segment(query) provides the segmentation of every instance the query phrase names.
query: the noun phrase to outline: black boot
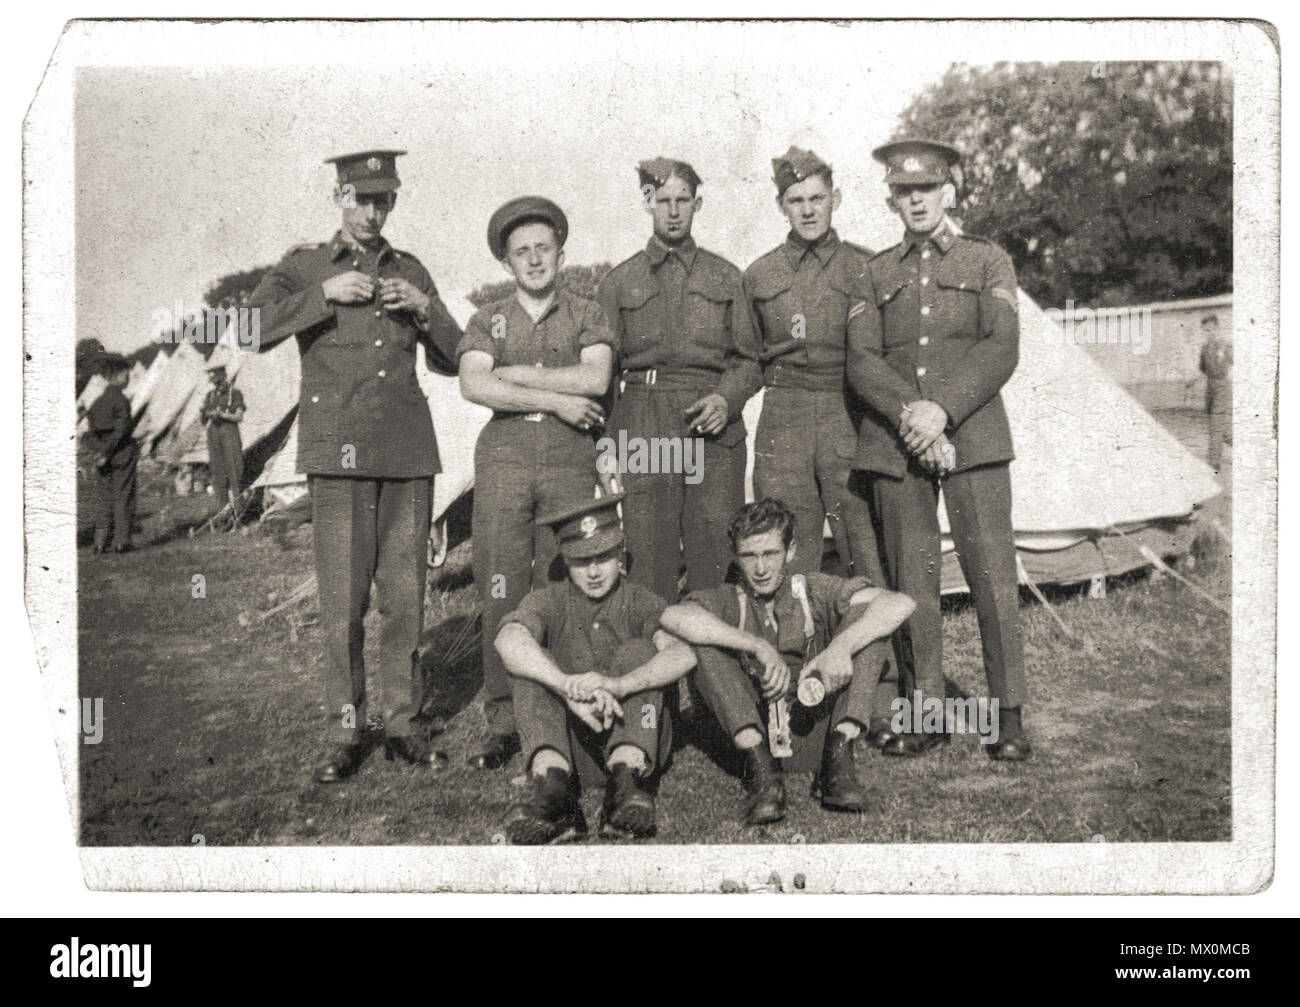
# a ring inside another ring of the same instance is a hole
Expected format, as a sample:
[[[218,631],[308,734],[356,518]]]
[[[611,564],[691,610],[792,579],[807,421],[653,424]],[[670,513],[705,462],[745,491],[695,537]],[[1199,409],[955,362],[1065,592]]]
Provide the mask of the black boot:
[[[1020,707],[1008,708],[999,707],[998,716],[999,729],[998,740],[994,743],[986,746],[990,758],[996,761],[1027,761],[1032,755],[1032,748],[1022,726],[1021,711]]]
[[[772,756],[764,740],[757,745],[743,750],[745,762],[744,777],[745,788],[748,798],[745,805],[744,822],[749,826],[781,821],[785,814],[785,795],[783,773],[779,760]]]
[[[470,754],[467,758],[467,765],[471,768],[486,770],[495,770],[505,765],[521,748],[519,736],[515,734],[496,734],[479,750]]]
[[[882,750],[899,736],[893,729],[890,721],[882,718],[872,718],[869,728],[862,738],[862,743],[871,748]]]
[[[858,739],[850,739],[836,729],[828,732],[820,774],[814,786],[813,796],[820,797],[822,808],[854,812],[865,812],[868,808],[868,794],[857,776],[854,757]]]
[[[642,838],[653,836],[656,830],[654,797],[643,785],[643,774],[620,762],[611,769],[606,783],[605,798],[601,812],[600,836],[613,839]]]
[[[315,782],[322,784],[342,782],[354,774],[364,762],[374,745],[365,738],[357,742],[335,746],[321,765],[317,767],[314,776]]]
[[[432,745],[422,737],[408,734],[388,737],[385,742],[388,759],[397,759],[431,772],[440,772],[448,766],[449,760],[445,752],[434,749]]]
[[[575,778],[560,768],[549,768],[545,775],[530,774],[524,794],[512,803],[507,815],[506,832],[512,844],[519,845],[541,845],[576,837],[586,833],[586,823],[579,804]]]

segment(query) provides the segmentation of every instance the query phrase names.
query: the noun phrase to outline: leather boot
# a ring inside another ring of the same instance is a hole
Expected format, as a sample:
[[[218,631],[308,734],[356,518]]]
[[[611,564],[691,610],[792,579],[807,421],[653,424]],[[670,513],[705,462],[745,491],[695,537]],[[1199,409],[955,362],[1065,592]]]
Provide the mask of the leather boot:
[[[778,760],[772,756],[764,740],[757,745],[743,750],[745,762],[744,778],[745,788],[748,797],[744,811],[744,823],[750,825],[765,824],[781,820],[784,816],[786,803],[783,770]]]
[[[575,777],[559,768],[549,768],[544,775],[530,774],[524,793],[512,803],[507,813],[506,832],[513,845],[541,845],[570,839],[586,833],[586,823],[579,803]]]
[[[814,787],[814,796],[820,797],[822,808],[860,813],[868,810],[868,796],[856,773],[855,758],[857,738],[850,739],[836,729],[828,732],[820,774]]]

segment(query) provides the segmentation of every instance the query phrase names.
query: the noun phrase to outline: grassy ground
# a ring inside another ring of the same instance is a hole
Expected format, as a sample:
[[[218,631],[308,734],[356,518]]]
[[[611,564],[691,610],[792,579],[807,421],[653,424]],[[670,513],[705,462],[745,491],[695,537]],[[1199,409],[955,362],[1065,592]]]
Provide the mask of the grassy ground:
[[[239,615],[266,609],[311,575],[310,525],[289,534],[286,550],[265,534],[187,537],[174,533],[202,512],[203,500],[167,498],[147,489],[142,498],[143,549],[130,555],[97,557],[82,551],[79,601],[80,695],[104,698],[106,732],[100,745],[80,747],[83,845],[193,845],[200,834],[207,845],[474,844],[500,841],[502,820],[522,765],[519,756],[503,772],[479,773],[463,767],[463,755],[480,740],[477,604],[469,568],[471,542],[462,542],[431,580],[422,653],[438,713],[448,724],[437,743],[452,756],[451,770],[434,780],[376,754],[351,782],[329,788],[311,784],[325,713],[317,672],[319,641],[313,597],[245,627]],[[1106,599],[1088,600],[1079,588],[1057,589],[1049,597],[1082,643],[1067,642],[1043,606],[1029,599],[1023,609],[1032,699],[1028,721],[1037,753],[1031,762],[1017,766],[990,763],[972,734],[922,761],[898,761],[871,754],[861,768],[877,805],[862,816],[825,813],[807,794],[808,777],[791,778],[787,820],[766,829],[743,829],[736,820],[742,794],[725,749],[705,732],[679,746],[659,792],[660,843],[1059,841],[1230,840],[1230,619],[1172,580],[1142,573],[1112,580]],[[977,696],[983,684],[974,609],[959,601],[949,604],[945,626],[946,670],[954,687]],[[1209,532],[1198,541],[1193,579],[1217,598],[1229,600],[1232,561],[1223,542]],[[1173,416],[1170,425],[1191,439],[1198,434],[1190,420]],[[206,598],[191,597],[196,573],[206,580]],[[594,822],[598,794],[586,794],[588,817]],[[1226,518],[1226,496],[1212,510]]]

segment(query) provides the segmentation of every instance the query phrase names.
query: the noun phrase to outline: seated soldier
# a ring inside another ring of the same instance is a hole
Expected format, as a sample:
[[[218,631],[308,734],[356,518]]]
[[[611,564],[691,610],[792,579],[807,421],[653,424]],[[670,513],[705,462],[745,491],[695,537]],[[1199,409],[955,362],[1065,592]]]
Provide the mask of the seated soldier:
[[[624,538],[616,506],[622,495],[587,500],[540,520],[554,529],[569,579],[528,593],[517,610],[503,618],[494,643],[512,680],[514,707],[529,775],[526,792],[509,808],[506,830],[512,844],[543,844],[586,833],[574,760],[581,746],[608,770],[599,834],[608,838],[646,837],[655,833],[655,804],[646,784],[660,763],[661,729],[665,727],[662,688],[686,674],[696,663],[692,650],[659,628],[665,604],[656,594],[625,579]]]
[[[696,592],[664,612],[661,624],[672,633],[697,647],[696,685],[745,760],[745,824],[755,825],[781,820],[785,811],[784,770],[775,752],[790,757],[789,725],[802,717],[805,726],[793,733],[816,739],[818,726],[827,730],[813,791],[825,809],[865,812],[868,798],[854,767],[854,741],[871,721],[874,688],[885,662],[891,660],[890,635],[908,618],[915,605],[908,597],[873,586],[865,577],[844,578],[813,572],[786,576],[795,554],[793,513],[783,504],[770,498],[741,507],[728,528],[733,560],[743,581]],[[797,691],[799,705],[790,715],[792,695]]]

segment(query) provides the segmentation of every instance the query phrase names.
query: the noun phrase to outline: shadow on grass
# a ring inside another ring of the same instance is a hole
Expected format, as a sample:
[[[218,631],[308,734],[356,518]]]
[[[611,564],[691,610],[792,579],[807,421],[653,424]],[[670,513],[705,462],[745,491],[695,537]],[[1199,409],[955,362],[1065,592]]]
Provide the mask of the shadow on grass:
[[[424,686],[424,701],[419,715],[435,725],[449,721],[470,705],[483,683],[480,643],[480,619],[478,615],[457,615],[433,626],[423,634],[419,666]]]

